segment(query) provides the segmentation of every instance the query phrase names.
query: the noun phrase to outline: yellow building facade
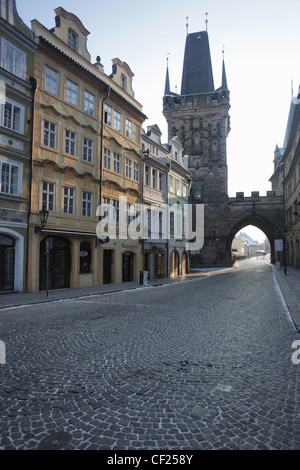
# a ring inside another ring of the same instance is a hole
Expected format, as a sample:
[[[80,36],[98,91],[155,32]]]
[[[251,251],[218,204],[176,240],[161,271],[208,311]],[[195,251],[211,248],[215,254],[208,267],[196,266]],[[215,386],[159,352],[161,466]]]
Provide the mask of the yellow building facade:
[[[32,189],[32,201],[29,237],[29,291],[96,285],[107,281],[109,277],[106,272],[108,255],[103,250],[111,250],[111,282],[121,281],[122,261],[122,252],[118,241],[101,243],[97,237],[96,230],[99,219],[97,209],[104,199],[118,200],[120,195],[128,194],[128,200],[136,200],[140,191],[139,182],[123,175],[127,159],[139,163],[140,130],[144,117],[141,106],[134,98],[131,85],[133,75],[128,66],[117,59],[113,59],[113,73],[109,76],[105,74],[99,57],[93,65],[87,47],[87,38],[89,33],[77,17],[60,7],[55,10],[55,27],[49,30],[36,20],[31,23],[38,45],[35,58],[35,75],[38,85],[35,101],[34,115]],[[120,173],[106,168],[110,151],[112,158],[114,153],[120,154]],[[132,133],[126,136],[130,121]],[[137,251],[131,248],[136,257],[135,263],[137,269]],[[110,107],[112,111],[112,124],[110,120]],[[115,120],[117,129],[113,128]]]

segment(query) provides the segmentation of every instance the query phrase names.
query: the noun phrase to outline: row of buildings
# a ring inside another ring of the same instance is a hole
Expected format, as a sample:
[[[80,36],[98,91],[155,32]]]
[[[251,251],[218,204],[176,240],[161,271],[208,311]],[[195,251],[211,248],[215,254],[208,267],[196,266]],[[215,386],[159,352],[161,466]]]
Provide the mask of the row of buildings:
[[[270,179],[272,185],[272,189],[284,197],[284,237],[282,251],[279,252],[280,255],[279,260],[282,265],[300,268],[300,249],[299,245],[300,235],[300,88],[297,97],[292,96],[283,146],[281,147],[276,146],[274,153],[274,172]]]
[[[189,200],[191,177],[179,138],[174,135],[166,145],[161,143],[161,133],[157,125],[142,127],[146,119],[140,103],[135,100],[132,84],[133,74],[128,64],[118,58],[112,59],[112,73],[106,75],[99,56],[93,64],[87,48],[88,31],[77,17],[60,7],[55,10],[55,26],[50,30],[34,19],[29,29],[19,17],[14,0],[2,0],[0,8],[0,87],[1,106],[0,139],[0,292],[15,291],[32,291],[138,280],[141,272],[147,271],[150,278],[181,275],[189,270],[189,258],[184,239],[184,206]],[[142,226],[148,230],[148,237],[128,236],[121,231],[124,218],[126,225],[138,234]],[[177,208],[169,214],[170,234],[164,230],[166,206]],[[96,231],[100,222],[104,232],[100,238]],[[139,203],[143,206],[143,218],[138,212]],[[179,225],[181,234],[174,232]],[[117,236],[112,236],[111,226]]]

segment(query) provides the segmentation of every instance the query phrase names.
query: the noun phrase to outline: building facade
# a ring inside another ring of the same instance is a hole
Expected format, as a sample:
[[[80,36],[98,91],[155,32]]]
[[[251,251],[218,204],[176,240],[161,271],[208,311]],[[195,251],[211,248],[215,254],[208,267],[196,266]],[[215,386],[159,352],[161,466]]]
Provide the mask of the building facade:
[[[34,54],[36,47],[31,30],[24,24],[17,13],[15,0],[2,0],[0,8],[0,102],[1,107],[0,124],[0,292],[15,291],[22,292],[27,290],[28,238],[28,219],[30,215],[31,187],[32,126],[33,116],[32,111],[35,91],[34,68]]]
[[[143,206],[145,225],[145,239],[143,239],[143,270],[147,271],[148,275],[148,279],[154,279],[163,278],[168,276],[168,249],[167,220],[168,194],[167,188],[168,174],[168,167],[166,162],[168,151],[161,141],[162,134],[157,125],[147,126],[147,132],[143,130],[143,135],[142,139],[143,145]]]
[[[272,185],[272,189],[283,194],[284,200],[284,215],[283,213],[284,224],[283,245],[276,254],[276,258],[282,265],[300,268],[300,249],[299,245],[300,231],[300,129],[300,107],[299,103],[300,95],[298,91],[298,96],[292,98],[289,112],[284,141],[282,148],[276,147],[274,155],[274,172],[270,179]]]
[[[168,263],[168,273],[170,277],[175,277],[179,275],[184,275],[190,271],[190,257],[186,247],[187,243],[186,235],[189,224],[189,216],[191,215],[187,209],[190,201],[191,173],[188,169],[188,157],[183,154],[184,148],[179,138],[176,135],[169,140],[168,147],[168,155],[165,161],[169,167],[168,178],[168,195],[169,217]]]
[[[76,16],[60,7],[55,10],[55,27],[49,30],[36,20],[32,20],[32,29],[38,44],[34,64],[34,73],[38,84],[34,112],[34,138],[32,188],[32,205],[29,235],[29,291],[60,288],[76,287],[121,281],[122,253],[116,240],[103,244],[96,234],[100,214],[97,209],[109,199],[112,206],[119,196],[132,190],[134,194],[140,193],[139,183],[130,178],[122,178],[125,165],[125,153],[131,161],[140,159],[141,143],[138,138],[140,122],[144,119],[139,103],[134,99],[131,87],[132,74],[128,66],[117,59],[113,60],[113,74],[106,75],[99,56],[93,64],[87,48],[88,31]],[[120,158],[120,174],[108,167],[109,157],[113,166],[117,153]],[[48,217],[41,225],[41,219],[46,213]],[[107,252],[112,253],[108,264]],[[107,273],[108,269],[112,272],[111,277]],[[130,132],[130,117],[132,127]]]

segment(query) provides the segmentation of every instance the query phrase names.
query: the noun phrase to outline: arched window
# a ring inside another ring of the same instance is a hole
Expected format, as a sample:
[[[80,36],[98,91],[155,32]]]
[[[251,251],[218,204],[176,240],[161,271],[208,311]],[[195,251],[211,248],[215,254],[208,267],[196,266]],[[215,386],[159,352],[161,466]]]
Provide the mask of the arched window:
[[[90,273],[91,271],[91,265],[92,259],[91,248],[90,243],[86,241],[82,241],[80,244],[80,273]]]
[[[68,44],[73,50],[77,51],[78,43],[77,35],[73,30],[69,28],[68,31]]]

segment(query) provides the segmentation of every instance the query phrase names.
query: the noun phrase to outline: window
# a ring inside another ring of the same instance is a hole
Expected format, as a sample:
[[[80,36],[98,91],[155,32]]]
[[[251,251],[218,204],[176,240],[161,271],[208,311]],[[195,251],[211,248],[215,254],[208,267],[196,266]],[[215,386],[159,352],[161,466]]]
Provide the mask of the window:
[[[174,179],[172,175],[170,175],[169,178],[169,191],[174,193]]]
[[[66,101],[71,104],[75,106],[79,105],[78,104],[78,85],[68,79],[66,79]]]
[[[88,114],[92,116],[94,116],[95,102],[95,96],[89,92],[85,90],[84,95],[84,111]]]
[[[104,106],[104,122],[110,126],[112,125],[112,108],[106,104]]]
[[[53,69],[46,65],[45,66],[45,90],[55,95],[58,95],[58,80],[59,74]]]
[[[13,74],[25,80],[26,60],[26,54],[15,46],[6,40],[2,36],[1,41],[1,66]]]
[[[114,154],[114,172],[120,174],[121,174],[121,156],[119,154],[115,153]]]
[[[113,200],[112,203],[114,208],[113,217],[113,221],[118,223],[119,221],[119,201],[117,200]]]
[[[163,173],[159,173],[159,190],[162,191],[163,191]]]
[[[7,98],[5,104],[1,105],[1,125],[13,131],[20,133],[24,133],[24,106],[21,105]]]
[[[147,166],[145,166],[145,183],[148,187],[150,184],[150,168]]]
[[[152,237],[151,236],[151,209],[147,209],[147,220],[148,234],[148,238]]]
[[[43,124],[43,143],[44,145],[53,149],[56,149],[56,144],[57,126],[56,124],[50,121],[44,119]]]
[[[63,189],[63,213],[66,214],[72,215],[74,214],[75,200],[75,188],[65,187]]]
[[[114,129],[118,130],[117,131],[121,132],[121,115],[118,111],[114,110]]]
[[[133,176],[134,180],[138,182],[139,180],[139,165],[138,163],[134,163],[134,169]]]
[[[92,258],[90,242],[84,241],[80,243],[80,273],[84,274],[85,273],[90,273],[91,271],[91,264]]]
[[[132,139],[132,122],[127,119],[126,120],[126,137],[130,137],[128,138]]]
[[[108,170],[111,170],[111,150],[104,148],[104,168]]]
[[[53,212],[55,209],[55,184],[53,183],[42,181],[42,208],[44,208],[49,211]]]
[[[126,177],[128,178],[132,178],[132,161],[128,159],[126,159]]]
[[[68,31],[68,46],[72,48],[72,49],[76,51],[77,49],[77,35],[73,30],[69,28]]]
[[[152,184],[153,188],[155,188],[156,190],[157,186],[157,170],[153,169],[152,172]]]
[[[92,193],[84,191],[83,190],[82,197],[82,216],[87,217],[92,217]]]
[[[76,156],[76,133],[70,130],[66,129],[65,130],[65,153],[70,154],[68,155]]]
[[[83,140],[83,160],[84,160],[91,163],[92,161],[93,163],[93,142],[91,139],[84,137]]]
[[[126,78],[123,74],[121,77],[121,88],[124,90],[126,90]]]
[[[12,162],[8,160],[0,160],[0,173],[1,177],[0,182],[0,192],[5,194],[17,196],[21,196],[22,188],[22,164]]]
[[[180,180],[176,178],[176,194],[179,195],[180,195],[181,184]]]

